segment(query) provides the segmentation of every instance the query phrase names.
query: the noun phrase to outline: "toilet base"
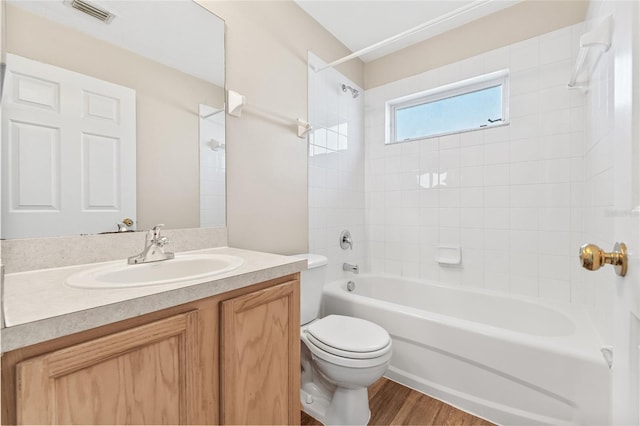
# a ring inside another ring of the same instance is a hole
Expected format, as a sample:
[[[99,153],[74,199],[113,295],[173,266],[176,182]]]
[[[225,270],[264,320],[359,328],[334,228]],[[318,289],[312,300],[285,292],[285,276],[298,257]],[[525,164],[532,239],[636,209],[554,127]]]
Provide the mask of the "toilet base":
[[[310,383],[304,383],[300,391],[301,405],[304,412],[310,415],[325,425],[367,425],[370,418],[370,414],[367,388],[361,388],[351,389],[336,387],[332,395],[311,381]]]

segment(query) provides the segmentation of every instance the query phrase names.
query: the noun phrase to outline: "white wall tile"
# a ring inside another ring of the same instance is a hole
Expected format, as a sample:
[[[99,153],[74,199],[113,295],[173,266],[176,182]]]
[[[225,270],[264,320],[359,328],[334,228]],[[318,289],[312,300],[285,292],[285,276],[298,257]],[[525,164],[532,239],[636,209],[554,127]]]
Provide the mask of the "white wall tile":
[[[540,135],[551,135],[569,133],[571,130],[570,109],[559,109],[553,111],[541,112],[540,117]]]
[[[539,236],[537,230],[514,230],[512,226],[509,235],[509,245],[511,253],[526,253],[537,257],[539,252]],[[537,262],[534,266],[538,267]]]
[[[434,207],[430,208],[420,208],[420,226],[438,226],[440,222],[440,215],[438,207]]]
[[[483,204],[485,208],[496,207],[508,208],[510,203],[509,204],[509,199],[510,189],[508,185],[501,186],[483,187]]]
[[[513,279],[510,283],[510,291],[515,294],[519,294],[525,296],[536,297],[539,295],[539,291],[538,278],[524,275],[519,275],[514,273],[509,276]]]
[[[465,264],[467,263],[468,257],[469,249],[473,249],[475,253],[476,253],[482,256],[482,250],[484,247],[484,230],[481,228],[466,228],[462,227],[460,234],[460,244],[465,248],[463,255]]]
[[[541,98],[542,94],[535,91],[530,91],[521,94],[512,96],[510,100],[510,115],[511,119],[519,117],[538,114],[540,108]]]
[[[511,53],[510,64],[511,70],[515,72],[532,68],[538,66],[540,61],[540,41],[537,37],[512,45],[511,48]]]
[[[570,58],[572,49],[572,45],[571,43],[572,37],[570,32],[565,30],[560,30],[540,36],[540,64],[547,64],[564,60]]]
[[[423,190],[419,191],[420,207],[423,208],[437,208],[439,201],[439,194],[437,190],[433,189]]]
[[[509,162],[509,157],[510,151],[509,146],[509,142],[490,143],[485,139],[484,152],[484,164],[500,164]],[[502,127],[499,129],[506,129],[508,134],[508,127]],[[489,129],[484,132],[489,132],[496,129]]]
[[[439,138],[439,150],[444,150],[458,148],[460,147],[461,137],[459,133],[458,134],[446,135]]]
[[[460,168],[460,149],[448,149],[446,150],[441,150],[439,154],[439,167],[441,171],[444,171],[451,168]]]
[[[482,207],[484,203],[483,198],[483,191],[476,188],[460,188],[460,206],[464,208],[471,207]]]
[[[485,209],[480,207],[462,207],[460,213],[460,226],[464,228],[474,228],[483,229],[484,225],[484,221]]]
[[[483,143],[483,131],[471,131],[465,132],[460,134],[460,142],[462,147],[470,146],[479,145]]]
[[[484,223],[485,229],[493,229],[506,230],[510,229],[510,215],[509,208],[501,208],[485,207],[484,210]]]
[[[443,208],[458,207],[460,206],[460,190],[456,188],[451,189],[449,188],[443,188],[438,190],[439,198],[439,207]]]
[[[575,155],[572,151],[572,135],[568,133],[563,134],[556,134],[541,136],[539,139],[539,151],[541,159],[553,159],[570,157]],[[580,158],[582,159],[583,155],[581,153]]]
[[[336,234],[346,222],[360,227],[367,248],[355,258],[368,257],[366,264],[369,271],[389,273],[556,300],[596,303],[592,284],[576,290],[581,271],[572,269],[575,262],[574,239],[580,239],[583,223],[602,224],[605,207],[611,203],[610,195],[598,199],[602,209],[586,213],[585,179],[599,191],[606,191],[612,157],[598,141],[612,127],[605,121],[613,114],[604,93],[611,88],[611,75],[603,75],[601,85],[606,87],[586,96],[566,89],[566,81],[571,70],[574,40],[580,35],[577,26],[567,28],[364,92],[363,118],[349,108],[350,100],[331,93],[319,97],[322,104],[309,110],[324,115],[327,122],[332,119],[331,108],[337,109],[335,120],[337,140],[334,144],[332,131],[314,130],[314,143],[320,148],[339,150],[346,116],[347,150],[343,155],[322,154],[309,157],[310,245],[336,256],[334,276],[339,274],[339,261],[347,256],[337,246]],[[504,126],[385,146],[385,101],[486,72],[510,68],[510,123]],[[440,243],[462,246],[463,264],[458,267],[443,267],[435,262],[435,249]],[[584,117],[607,108],[601,123],[592,123]],[[335,85],[328,73],[317,91],[330,90]]]
[[[507,229],[485,229],[485,249],[489,251],[491,250],[502,251],[508,252],[510,245],[510,231]],[[508,259],[508,255],[503,258]]]
[[[501,142],[509,140],[509,127],[506,125],[497,125],[499,126],[490,127],[482,130],[483,140],[485,144],[490,144],[496,142]]]
[[[475,166],[484,164],[484,145],[472,145],[463,147],[460,151],[460,166],[462,167]]]
[[[547,112],[562,109],[566,109],[571,107],[571,92],[567,89],[566,85],[559,85],[553,87],[542,89],[539,96],[540,106],[540,112]]]
[[[512,71],[510,81],[510,87],[511,95],[518,95],[533,92],[539,90],[540,81],[539,70],[536,68],[532,68],[521,71]]]
[[[539,119],[537,114],[533,115],[529,115],[518,117],[513,117],[510,122],[509,128],[510,132],[510,139],[515,140],[529,138],[537,136],[538,129],[539,123]]]
[[[562,61],[541,65],[539,69],[539,85],[540,89],[544,89],[568,84],[568,70],[571,70],[572,65],[571,60],[567,59]]]
[[[460,228],[460,208],[439,208],[439,226],[443,227]]]
[[[533,161],[540,158],[540,140],[537,138],[529,138],[525,139],[520,139],[510,140],[509,144],[510,154],[510,163],[516,163],[526,161]]]
[[[439,240],[438,245],[449,246],[456,246],[460,244],[461,233],[459,227],[449,227],[439,226]]]
[[[509,177],[510,168],[509,164],[498,164],[496,165],[485,165],[484,167],[483,182],[484,186],[498,186],[507,184],[510,182]]]
[[[556,183],[571,182],[571,159],[567,158],[557,158],[555,159],[551,159],[541,162],[541,181],[545,183]]]
[[[483,254],[482,250],[475,250],[471,249],[465,251],[462,262],[461,279],[461,285],[476,288],[484,288],[484,269]]]

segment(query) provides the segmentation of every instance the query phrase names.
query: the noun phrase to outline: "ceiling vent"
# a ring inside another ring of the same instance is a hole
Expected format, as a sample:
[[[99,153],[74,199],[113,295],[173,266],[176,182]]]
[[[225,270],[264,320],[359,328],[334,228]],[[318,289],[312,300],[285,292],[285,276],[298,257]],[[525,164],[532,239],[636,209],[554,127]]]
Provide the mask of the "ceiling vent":
[[[90,16],[103,22],[108,23],[112,21],[116,16],[106,10],[84,0],[69,0],[64,2],[74,8]]]

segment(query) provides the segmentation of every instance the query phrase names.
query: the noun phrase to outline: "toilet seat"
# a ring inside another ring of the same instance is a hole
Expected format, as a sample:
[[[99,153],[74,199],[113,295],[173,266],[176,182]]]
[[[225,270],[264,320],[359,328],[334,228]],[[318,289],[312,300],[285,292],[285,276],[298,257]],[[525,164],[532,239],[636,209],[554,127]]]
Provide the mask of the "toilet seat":
[[[391,338],[386,330],[372,322],[357,318],[337,315],[331,315],[324,318],[317,320],[302,328],[301,337],[313,354],[320,358],[338,365],[363,368],[378,365],[387,361],[391,355]]]
[[[335,355],[320,348],[310,341],[308,332],[304,331],[301,334],[301,339],[314,357],[339,366],[354,368],[369,368],[378,366],[387,363],[390,359],[392,354],[391,349],[391,343],[386,347],[384,352],[379,356],[372,358],[352,358]]]
[[[386,352],[391,341],[389,334],[385,329],[369,321],[358,318],[338,315],[330,315],[309,324],[306,328],[310,342],[322,349],[337,356],[358,359],[368,359],[380,356]]]
[[[359,360],[360,359],[364,360],[369,359],[377,358],[386,354],[389,350],[391,346],[390,344],[377,351],[373,352],[353,352],[341,350],[324,344],[318,341],[311,335],[307,333],[307,340],[316,347],[321,350],[327,353],[340,357]]]

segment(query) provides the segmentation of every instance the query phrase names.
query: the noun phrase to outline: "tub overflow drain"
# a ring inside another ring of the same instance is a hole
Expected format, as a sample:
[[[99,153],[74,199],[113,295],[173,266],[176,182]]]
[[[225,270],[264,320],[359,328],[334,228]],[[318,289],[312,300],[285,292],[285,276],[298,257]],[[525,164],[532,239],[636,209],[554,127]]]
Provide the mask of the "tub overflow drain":
[[[351,281],[348,281],[347,286],[347,290],[350,292],[354,290],[355,288],[355,282]]]

